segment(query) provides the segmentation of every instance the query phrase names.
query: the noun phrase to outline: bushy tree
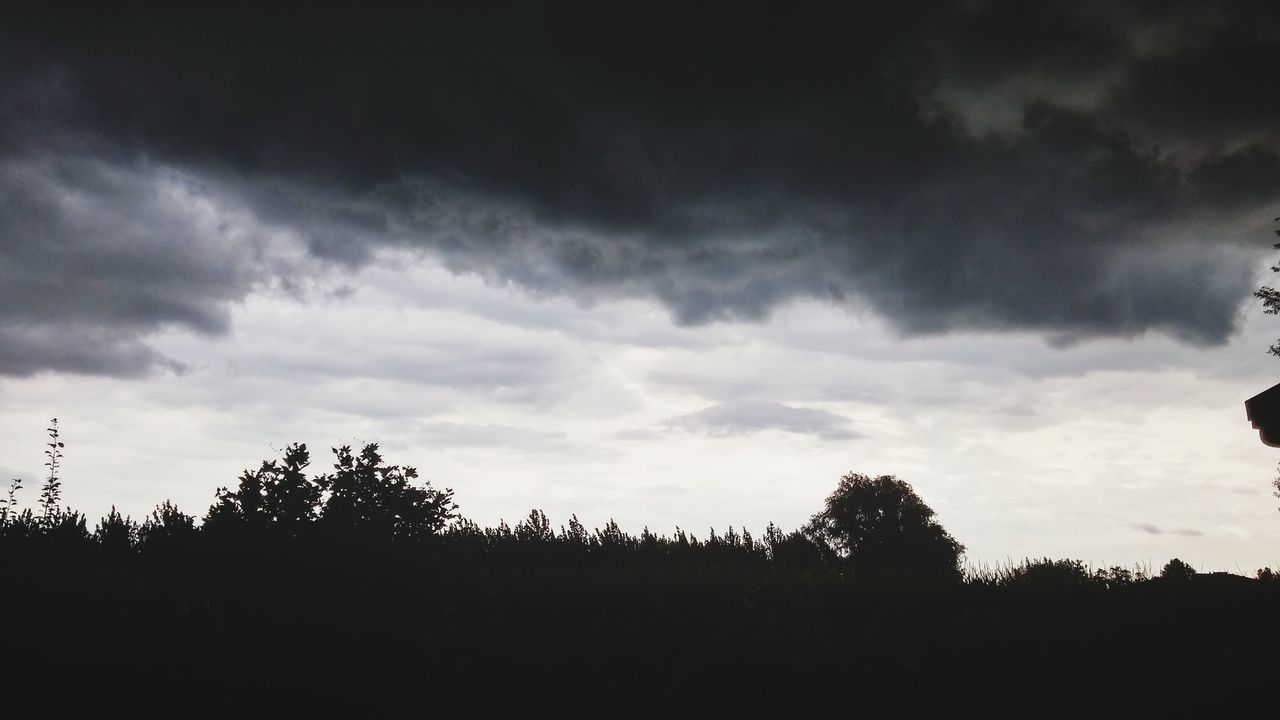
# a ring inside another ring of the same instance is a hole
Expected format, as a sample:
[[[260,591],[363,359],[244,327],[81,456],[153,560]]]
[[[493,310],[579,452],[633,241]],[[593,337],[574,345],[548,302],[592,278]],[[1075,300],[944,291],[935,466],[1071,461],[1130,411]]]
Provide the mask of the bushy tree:
[[[349,445],[333,449],[335,456],[334,471],[319,481],[329,494],[322,511],[322,519],[332,527],[354,530],[377,537],[411,539],[435,535],[453,517],[456,509],[452,489],[436,490],[427,481],[416,485],[418,474],[416,468],[385,464],[376,443],[369,443],[356,455]]]
[[[264,480],[263,509],[272,525],[291,531],[316,519],[319,513],[323,490],[321,482],[307,477],[306,470],[310,463],[310,454],[305,444],[295,443],[286,448],[283,459],[278,463],[272,462]]]
[[[964,547],[936,522],[934,513],[905,481],[889,475],[873,477],[853,472],[842,477],[835,491],[826,498],[824,509],[812,517],[805,530],[808,535],[829,547],[850,569],[859,574],[908,573],[925,573],[958,576],[960,560]]]
[[[527,518],[516,525],[513,532],[516,539],[521,542],[528,543],[540,543],[551,542],[555,540],[554,532],[550,523],[544,512],[538,509],[533,509]]]
[[[1195,569],[1187,563],[1180,559],[1175,557],[1163,566],[1159,577],[1169,580],[1180,581],[1186,581],[1198,574]]]
[[[206,525],[215,533],[227,530],[242,534],[266,529],[288,536],[295,536],[302,527],[314,521],[319,515],[325,478],[308,478],[305,471],[310,463],[310,455],[305,444],[295,443],[286,448],[283,459],[279,461],[264,461],[256,471],[244,470],[234,491],[224,488],[218,488],[216,501],[206,516]]]
[[[828,559],[823,547],[815,542],[802,531],[784,532],[771,522],[764,532],[764,543],[767,549],[769,558],[776,569],[783,571],[816,571],[825,567]]]
[[[173,561],[180,560],[194,548],[198,534],[193,517],[181,511],[170,501],[166,500],[154,510],[138,529],[137,544],[144,555],[150,555]]]
[[[1106,583],[1108,576],[1106,572],[1091,574],[1083,561],[1076,559],[1066,559],[1054,560],[1046,557],[1038,560],[1026,559],[1020,564],[1010,567],[1001,574],[1000,583],[1006,585],[1040,588],[1060,591],[1065,589]]]
[[[138,540],[139,526],[129,518],[121,515],[113,505],[108,515],[101,519],[94,531],[94,538],[104,556],[117,559],[131,555]]]

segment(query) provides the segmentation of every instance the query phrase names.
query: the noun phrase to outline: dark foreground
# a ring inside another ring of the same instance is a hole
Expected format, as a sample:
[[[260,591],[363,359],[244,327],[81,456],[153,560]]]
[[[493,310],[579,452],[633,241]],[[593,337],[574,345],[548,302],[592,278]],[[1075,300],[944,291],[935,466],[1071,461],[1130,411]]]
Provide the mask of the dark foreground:
[[[416,470],[386,464],[374,446],[336,449],[333,471],[311,476],[304,444],[242,475],[235,489],[220,489],[201,523],[166,502],[140,524],[112,512],[90,531],[84,516],[59,505],[60,440],[53,423],[40,505],[17,512],[15,480],[0,518],[0,717],[262,717],[490,715],[743,715],[822,716],[957,714],[963,708],[988,714],[1054,715],[1068,708],[1094,716],[1204,709],[1211,715],[1275,716],[1280,654],[1280,580],[1268,570],[1256,576],[1199,575],[1175,558],[1155,578],[1120,568],[1091,570],[1074,561],[1035,561],[990,572],[962,572],[961,545],[906,483],[891,476],[846,475],[805,529],[785,534],[771,525],[760,539],[732,529],[703,537],[624,533],[614,522],[590,532],[573,518],[558,530],[537,510],[516,525],[482,528],[457,516],[451,493],[417,480]]]
[[[1160,706],[1207,694],[1273,698],[1280,641],[1280,582],[1211,576],[1112,583],[1057,566],[963,582],[852,579],[828,571],[782,567],[740,551],[686,553],[667,547],[607,547],[512,541],[508,547],[405,547],[293,546],[238,552],[205,548],[172,555],[58,558],[31,553],[3,557],[4,678],[9,705],[35,699],[46,714],[117,711],[234,717],[404,710],[418,716],[461,707],[477,714],[501,707],[592,713],[703,708],[714,711],[758,708],[767,703],[810,704],[828,698],[847,708],[879,700],[917,704],[931,699],[1001,697],[1030,691],[1056,703],[1120,694]]]

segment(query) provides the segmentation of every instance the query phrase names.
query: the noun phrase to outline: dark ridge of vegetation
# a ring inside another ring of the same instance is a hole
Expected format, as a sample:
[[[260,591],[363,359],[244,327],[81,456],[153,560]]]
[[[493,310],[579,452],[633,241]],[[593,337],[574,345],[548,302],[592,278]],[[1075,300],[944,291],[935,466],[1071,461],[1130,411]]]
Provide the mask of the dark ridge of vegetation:
[[[376,445],[335,448],[332,468],[316,475],[306,445],[290,445],[280,458],[243,472],[235,488],[220,488],[201,522],[165,501],[140,523],[113,510],[90,530],[85,516],[59,505],[61,441],[54,423],[38,513],[18,507],[18,483],[0,505],[0,588],[6,708],[33,700],[44,714],[122,710],[170,716],[244,717],[441,712],[460,708],[479,716],[514,707],[531,713],[628,714],[647,708],[687,714],[695,708],[756,713],[767,703],[796,705],[860,698],[916,703],[989,688],[1070,694],[1140,687],[1227,687],[1268,693],[1280,644],[1280,581],[1266,568],[1254,578],[1200,573],[1174,558],[1156,576],[1120,567],[1092,570],[1078,560],[1032,560],[995,570],[962,569],[962,548],[908,484],[891,476],[846,475],[804,529],[788,532],[771,525],[758,538],[745,530],[629,534],[612,522],[590,531],[574,516],[558,527],[539,509],[513,525],[485,528],[460,516],[452,494],[419,479],[416,469],[387,464]],[[1180,690],[1143,698],[1150,708],[1181,697]]]

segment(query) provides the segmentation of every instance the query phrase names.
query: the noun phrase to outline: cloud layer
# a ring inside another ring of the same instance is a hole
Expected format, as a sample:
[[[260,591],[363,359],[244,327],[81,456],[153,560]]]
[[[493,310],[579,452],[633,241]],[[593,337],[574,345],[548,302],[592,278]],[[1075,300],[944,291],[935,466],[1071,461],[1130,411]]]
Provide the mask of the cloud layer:
[[[315,261],[340,269],[360,268],[388,247],[422,252],[455,271],[585,302],[624,297],[657,298],[680,324],[763,319],[782,303],[806,296],[871,310],[903,334],[1025,329],[1061,341],[1159,331],[1193,344],[1220,344],[1236,330],[1280,191],[1280,103],[1266,89],[1280,49],[1278,14],[1272,4],[1149,3],[1040,4],[989,2],[883,8],[830,18],[735,3],[732,12],[597,11],[568,5],[498,13],[435,12],[361,22],[333,16],[163,22],[128,18],[73,27],[39,18],[18,19],[0,33],[0,190],[0,271],[7,293],[0,311],[0,372],[136,373],[171,362],[150,348],[147,338],[171,326],[208,334],[226,333],[229,307],[260,287],[291,287],[299,270],[279,258],[283,238]]]

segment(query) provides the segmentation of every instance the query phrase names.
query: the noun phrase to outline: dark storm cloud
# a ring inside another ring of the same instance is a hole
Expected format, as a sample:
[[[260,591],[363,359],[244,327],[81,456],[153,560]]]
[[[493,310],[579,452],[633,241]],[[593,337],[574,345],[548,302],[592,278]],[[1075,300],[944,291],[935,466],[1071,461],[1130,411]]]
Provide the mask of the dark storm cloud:
[[[500,13],[438,13],[363,20],[321,15],[283,19],[121,20],[72,27],[36,20],[11,23],[0,43],[0,149],[9,168],[63,158],[110,168],[161,167],[216,180],[257,223],[292,230],[316,259],[357,268],[383,247],[421,248],[457,271],[585,301],[621,296],[658,298],[680,323],[761,319],[780,303],[802,296],[869,306],[907,334],[981,328],[1034,330],[1060,340],[1161,331],[1197,344],[1225,341],[1255,278],[1258,238],[1280,192],[1280,107],[1266,77],[1280,57],[1280,27],[1270,4],[969,2],[951,6],[904,3],[831,17],[747,3],[700,11],[537,6]],[[141,233],[118,219],[91,232],[66,220],[60,202],[20,199],[5,207],[0,268],[31,283],[60,283],[62,299],[25,287],[0,317],[9,326],[87,322],[128,328],[139,337],[169,323],[215,333],[226,327],[226,307],[260,281],[258,269],[194,262],[184,227],[164,224]],[[86,202],[112,208],[128,203],[111,185],[84,190]],[[142,279],[123,276],[138,242],[156,268]],[[82,172],[57,181],[83,185]]]
[[[225,211],[209,191],[182,174],[140,166],[123,167],[87,158],[28,157],[0,159],[0,374],[25,375],[45,369],[88,374],[137,375],[157,366],[181,367],[145,345],[146,337],[167,327],[185,327],[205,335],[225,332],[229,325],[229,305],[272,276],[262,252],[265,241],[255,224]]]

